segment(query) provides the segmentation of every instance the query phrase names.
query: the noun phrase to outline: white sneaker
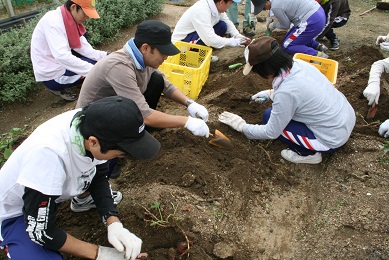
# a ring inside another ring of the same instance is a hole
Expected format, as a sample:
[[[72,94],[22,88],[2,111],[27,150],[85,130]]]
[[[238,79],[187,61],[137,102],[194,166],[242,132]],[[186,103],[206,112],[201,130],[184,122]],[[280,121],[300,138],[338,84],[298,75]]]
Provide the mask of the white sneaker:
[[[89,195],[86,197],[81,199],[81,198],[76,197],[72,198],[70,206],[72,211],[77,212],[82,212],[87,211],[93,208],[96,208],[96,204],[95,206],[94,201],[91,195]],[[122,193],[119,191],[112,191],[112,196],[114,200],[114,204],[116,204],[116,205],[120,203],[122,199]]]
[[[291,150],[287,149],[285,149],[281,151],[281,155],[284,159],[294,163],[316,164],[320,163],[322,161],[322,157],[321,153],[318,152],[313,155],[303,156],[299,155],[295,152]]]
[[[213,56],[215,55],[211,56],[211,62],[217,62],[219,60],[218,56]]]

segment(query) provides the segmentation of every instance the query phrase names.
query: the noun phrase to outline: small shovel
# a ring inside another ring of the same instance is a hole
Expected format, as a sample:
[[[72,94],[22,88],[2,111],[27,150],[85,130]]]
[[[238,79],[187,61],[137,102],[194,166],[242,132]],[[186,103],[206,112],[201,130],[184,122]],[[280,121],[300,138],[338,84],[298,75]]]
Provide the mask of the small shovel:
[[[374,102],[369,109],[367,115],[366,114],[366,119],[372,119],[374,118],[376,113],[378,109],[378,104],[377,106]]]
[[[209,142],[209,144],[222,148],[228,150],[230,150],[234,148],[234,146],[231,142],[229,138],[228,138],[222,133],[218,130],[215,130],[215,134],[210,133],[211,139]]]

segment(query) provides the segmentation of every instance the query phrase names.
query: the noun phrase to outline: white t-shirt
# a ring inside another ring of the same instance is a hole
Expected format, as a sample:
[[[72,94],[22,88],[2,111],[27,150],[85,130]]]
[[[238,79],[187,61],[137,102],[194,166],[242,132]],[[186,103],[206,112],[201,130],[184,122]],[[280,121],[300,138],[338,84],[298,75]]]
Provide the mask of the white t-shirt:
[[[33,32],[31,42],[31,58],[36,81],[46,81],[59,78],[65,73],[66,69],[78,74],[76,75],[86,76],[93,66],[93,65],[73,55],[70,48],[63,19],[60,8],[59,6],[56,10],[49,11],[40,19]],[[81,47],[73,50],[85,57],[98,61],[107,55],[105,51],[96,50],[89,44],[84,36],[80,36]]]
[[[54,195],[60,197],[55,201],[58,203],[69,199],[83,192],[90,184],[96,172],[96,165],[106,162],[105,160],[93,160],[89,157],[84,155],[83,139],[72,137],[70,125],[74,116],[80,109],[66,112],[51,119],[39,126],[12,154],[0,171],[0,225],[3,220],[22,215],[24,187],[28,187],[47,195]]]

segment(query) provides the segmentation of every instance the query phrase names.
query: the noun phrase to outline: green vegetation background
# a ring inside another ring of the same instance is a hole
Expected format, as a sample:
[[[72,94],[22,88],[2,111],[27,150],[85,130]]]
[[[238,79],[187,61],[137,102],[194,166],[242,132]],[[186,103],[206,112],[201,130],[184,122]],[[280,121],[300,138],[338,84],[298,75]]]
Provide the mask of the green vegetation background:
[[[20,28],[13,29],[0,35],[0,103],[22,102],[27,101],[29,92],[33,90],[37,83],[35,82],[30,55],[30,42],[32,33],[38,20],[49,10],[45,9],[35,18],[30,21],[24,26]],[[156,15],[162,11],[164,0],[100,0],[95,4],[101,18],[88,20],[85,25],[89,36],[88,40],[92,46],[96,46],[107,40],[114,40],[121,28],[128,28],[150,16]],[[55,9],[55,6],[50,9]]]

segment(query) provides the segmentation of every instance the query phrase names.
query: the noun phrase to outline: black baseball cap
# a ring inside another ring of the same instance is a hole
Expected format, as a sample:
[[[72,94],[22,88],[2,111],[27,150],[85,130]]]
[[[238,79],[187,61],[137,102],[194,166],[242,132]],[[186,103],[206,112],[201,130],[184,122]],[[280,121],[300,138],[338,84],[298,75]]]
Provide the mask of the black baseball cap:
[[[159,21],[153,20],[146,20],[139,24],[136,30],[135,35],[135,41],[141,44],[146,43],[156,47],[161,53],[170,56],[177,55],[180,51],[171,41],[171,30],[169,26]]]
[[[84,109],[85,122],[93,136],[100,140],[117,144],[118,146],[129,154],[139,159],[149,159],[158,153],[160,146],[159,140],[157,140],[145,130],[145,125],[140,111],[134,100],[119,96],[112,96],[110,97],[106,97],[94,102]]]

